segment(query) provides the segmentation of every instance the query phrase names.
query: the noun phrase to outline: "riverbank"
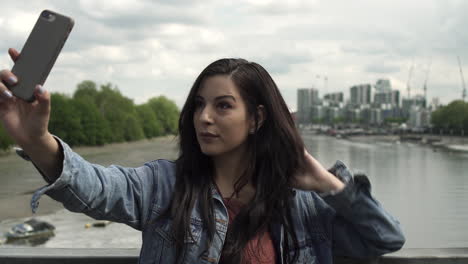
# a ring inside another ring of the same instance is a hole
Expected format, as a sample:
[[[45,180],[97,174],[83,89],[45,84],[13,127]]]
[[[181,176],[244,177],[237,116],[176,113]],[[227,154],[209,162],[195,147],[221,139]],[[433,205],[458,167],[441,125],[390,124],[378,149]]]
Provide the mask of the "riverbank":
[[[46,184],[39,174],[31,164],[22,160],[13,151],[0,157],[0,178],[3,182],[3,186],[0,186],[0,222],[9,219],[15,219],[29,217],[33,216],[30,206],[30,200],[33,192]],[[114,143],[102,146],[84,146],[72,148],[73,150],[82,156],[88,161],[106,166],[113,164],[118,164],[123,166],[134,167],[143,165],[145,162],[160,158],[172,159],[176,159],[176,141],[174,136],[167,136],[150,139],[146,139],[132,142]],[[41,199],[39,209],[35,216],[49,215],[64,208],[61,204],[44,195]]]
[[[410,142],[428,146],[437,149],[443,149],[449,151],[464,152],[468,152],[468,137],[454,136],[425,135],[411,134],[411,137],[400,137],[400,135],[357,135],[347,136],[346,139],[356,142],[369,143],[383,142],[400,144],[402,142]]]

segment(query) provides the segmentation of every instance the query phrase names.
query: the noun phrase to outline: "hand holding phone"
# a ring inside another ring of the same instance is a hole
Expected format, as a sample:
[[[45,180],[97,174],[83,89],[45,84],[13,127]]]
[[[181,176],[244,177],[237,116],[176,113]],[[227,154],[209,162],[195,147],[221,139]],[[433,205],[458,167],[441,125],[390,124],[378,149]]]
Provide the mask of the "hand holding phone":
[[[43,10],[40,15],[22,50],[11,71],[17,76],[18,82],[14,85],[9,85],[5,83],[14,95],[26,101],[30,102],[34,101],[34,90],[37,84],[43,85],[59,54],[69,34],[73,27],[74,23],[73,19],[49,10]]]

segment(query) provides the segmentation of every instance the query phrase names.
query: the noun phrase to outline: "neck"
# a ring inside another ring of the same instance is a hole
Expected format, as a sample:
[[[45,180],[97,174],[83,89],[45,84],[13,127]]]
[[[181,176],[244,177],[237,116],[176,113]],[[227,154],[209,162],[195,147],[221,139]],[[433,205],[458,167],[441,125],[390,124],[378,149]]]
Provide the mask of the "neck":
[[[216,184],[221,194],[223,198],[230,197],[234,194],[234,188],[235,184],[243,174],[247,167],[247,163],[249,159],[247,152],[245,148],[241,148],[231,153],[227,153],[219,156],[213,157],[213,163],[215,171],[214,179]],[[254,191],[252,183],[249,178],[248,184],[242,188],[236,198],[244,202],[248,202],[253,197]]]

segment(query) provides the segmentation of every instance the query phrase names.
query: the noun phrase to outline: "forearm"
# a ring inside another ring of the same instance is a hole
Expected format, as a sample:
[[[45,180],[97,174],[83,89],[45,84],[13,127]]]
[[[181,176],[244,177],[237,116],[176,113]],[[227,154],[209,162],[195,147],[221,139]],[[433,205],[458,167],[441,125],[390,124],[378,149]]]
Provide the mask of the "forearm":
[[[147,165],[136,168],[129,168],[113,165],[106,167],[88,162],[70,148],[65,142],[61,141],[59,137],[53,137],[59,144],[64,157],[62,163],[63,167],[60,176],[50,184],[41,188],[33,194],[32,205],[33,210],[37,210],[38,201],[43,194],[46,194],[53,199],[62,203],[67,210],[84,213],[93,218],[110,220],[116,222],[120,222],[128,224],[134,228],[141,229],[144,224],[150,210],[153,197],[154,185],[154,170],[151,165]]]
[[[327,177],[329,180],[329,181],[325,183],[320,191],[320,193],[337,193],[341,191],[345,188],[346,185],[340,180],[328,171],[324,171],[323,173],[331,174]]]
[[[346,183],[346,187],[340,192],[333,195],[327,195],[321,196],[329,206],[335,210],[336,217],[333,223],[334,254],[342,256],[367,257],[380,255],[398,250],[403,246],[405,239],[398,220],[386,211],[383,208],[379,202],[373,198],[370,192],[371,188],[368,178],[364,175],[357,175],[353,177],[351,173],[342,162],[338,162],[329,170],[338,177],[342,181]]]
[[[367,178],[355,178],[354,182],[348,184],[346,188],[338,194],[324,197],[325,202],[335,210],[336,216],[333,222],[333,236],[334,254],[341,256],[347,256],[363,258],[378,256],[399,250],[406,241],[399,223],[397,219],[390,214],[371,196]]]
[[[316,175],[319,180],[316,187],[315,186],[315,191],[319,193],[337,193],[341,191],[345,188],[345,184],[341,180],[328,170],[323,167],[313,156],[309,155],[309,161],[313,170],[311,170],[311,175]]]
[[[63,158],[63,152],[60,145],[54,137],[50,133],[46,133],[44,137],[38,140],[33,143],[23,144],[23,149],[27,154],[34,164],[42,173],[44,177],[46,177],[49,182],[55,181],[60,175],[62,170]]]

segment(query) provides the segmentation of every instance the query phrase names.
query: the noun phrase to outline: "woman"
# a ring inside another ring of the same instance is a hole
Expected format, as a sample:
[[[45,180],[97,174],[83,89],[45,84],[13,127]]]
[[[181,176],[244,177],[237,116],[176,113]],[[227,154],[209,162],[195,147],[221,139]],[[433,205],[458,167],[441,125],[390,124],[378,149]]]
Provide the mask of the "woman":
[[[143,243],[140,255],[140,263],[332,263],[332,255],[363,258],[377,256],[400,249],[405,241],[397,220],[387,213],[370,194],[370,184],[365,176],[352,176],[344,164],[339,161],[328,171],[306,151],[286,105],[270,75],[260,65],[240,59],[221,59],[210,64],[195,81],[182,110],[179,122],[179,157],[175,162],[164,160],[151,161],[138,168],[125,168],[118,166],[104,167],[86,162],[60,139],[51,135],[47,129],[50,110],[50,94],[38,86],[35,91],[36,101],[30,104],[11,96],[4,85],[0,84],[3,96],[0,106],[2,124],[49,183],[34,194],[31,207],[36,210],[39,197],[45,193],[72,211],[85,213],[91,217],[125,223],[143,232]],[[3,70],[0,78],[8,83],[17,81],[11,72]],[[9,53],[14,61],[19,55],[17,51],[10,49]]]

